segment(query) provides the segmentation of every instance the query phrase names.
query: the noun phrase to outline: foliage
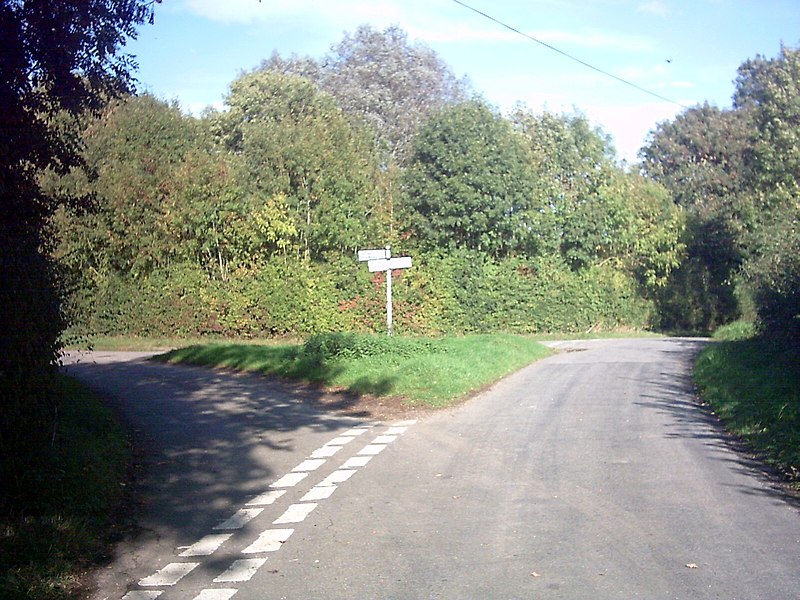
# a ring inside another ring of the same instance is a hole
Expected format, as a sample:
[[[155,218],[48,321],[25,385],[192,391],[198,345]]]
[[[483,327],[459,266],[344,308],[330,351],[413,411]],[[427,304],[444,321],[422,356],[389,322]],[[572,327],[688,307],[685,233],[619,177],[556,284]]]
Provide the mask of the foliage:
[[[514,133],[509,123],[480,100],[475,100],[443,109],[431,117],[417,137],[404,182],[410,225],[423,247],[478,250],[494,257],[500,257],[523,248],[530,234],[529,212],[530,190],[533,184],[529,156],[520,136]]]
[[[724,422],[729,430],[742,437],[771,464],[780,469],[797,483],[800,476],[800,370],[797,352],[788,350],[763,337],[713,343],[704,350],[696,364],[695,375],[703,399]]]
[[[800,93],[800,48],[792,49],[782,45],[779,56],[771,60],[759,56],[742,64],[738,71],[734,104],[739,110],[751,113],[754,124],[747,160],[758,188],[768,195],[764,200],[768,209],[779,208],[781,200],[800,197]]]
[[[790,340],[797,340],[800,307],[797,288],[797,226],[800,191],[800,154],[797,143],[800,135],[800,51],[783,47],[777,59],[756,58],[743,63],[738,72],[733,110],[722,111],[706,105],[687,110],[672,122],[661,124],[642,151],[644,171],[670,189],[676,203],[687,208],[687,261],[675,271],[670,284],[659,297],[664,326],[706,330],[739,317],[753,305],[764,332]]]
[[[375,133],[378,146],[389,155],[389,162],[403,164],[408,157],[415,134],[433,111],[462,100],[466,97],[467,85],[463,80],[457,80],[450,69],[433,50],[419,43],[410,43],[405,32],[396,26],[390,26],[381,32],[363,24],[352,34],[345,34],[344,39],[332,47],[329,53],[319,61],[294,57],[286,60],[275,54],[261,65],[261,69],[296,74],[315,82],[320,89],[332,95],[344,112],[366,123]]]
[[[368,217],[379,208],[381,198],[377,191],[378,165],[365,131],[350,124],[331,96],[318,90],[314,84],[300,77],[264,71],[257,71],[242,76],[233,83],[227,101],[229,110],[216,116],[214,124],[222,147],[242,160],[242,187],[250,194],[265,201],[280,196],[288,213],[292,231],[296,231],[302,255],[316,259],[330,251],[340,252],[357,249],[367,240],[379,236]]]
[[[74,283],[67,307],[74,320],[73,334],[144,335],[296,336],[327,332],[379,332],[384,330],[385,274],[371,274],[355,260],[355,249],[392,244],[395,254],[412,253],[416,267],[394,274],[394,324],[398,333],[579,331],[645,327],[652,322],[652,298],[681,260],[683,215],[658,184],[618,167],[608,137],[580,115],[533,114],[521,109],[507,119],[478,98],[455,103],[464,89],[432,52],[408,42],[403,32],[392,28],[380,34],[364,27],[332,50],[327,63],[278,56],[232,83],[225,112],[210,111],[200,120],[182,114],[176,107],[147,96],[131,97],[110,103],[102,115],[83,124],[86,160],[97,178],[45,176],[53,190],[95,194],[93,211],[64,207],[53,221],[61,239],[55,255]],[[413,152],[403,164],[376,151],[372,137],[383,118],[390,128],[379,131],[396,149],[408,142]],[[391,122],[404,114],[399,105],[422,103],[413,121]],[[360,85],[370,92],[360,98]]]
[[[59,236],[62,243],[56,254],[73,274],[106,273],[110,271],[129,272],[137,277],[169,263],[179,249],[165,213],[165,203],[170,182],[197,138],[197,131],[192,121],[183,117],[177,107],[145,95],[112,101],[101,115],[88,123],[83,138],[85,146],[84,157],[94,174],[91,182],[82,182],[83,174],[77,171],[53,185],[57,188],[88,189],[94,200],[89,215],[84,207],[65,207],[59,218],[60,228],[71,231],[69,236]]]
[[[24,465],[51,442],[56,420],[57,401],[51,390],[62,322],[60,307],[63,287],[49,253],[54,243],[46,225],[56,204],[39,189],[38,174],[49,167],[60,175],[81,164],[77,139],[70,135],[71,125],[84,110],[97,109],[103,99],[129,86],[130,57],[119,52],[126,39],[135,35],[134,27],[152,16],[152,3],[141,0],[126,1],[96,0],[92,2],[30,0],[0,3],[0,30],[3,34],[3,49],[0,64],[0,197],[2,201],[0,271],[0,396],[3,408],[0,420],[0,474],[6,494],[13,494],[25,471]]]
[[[706,104],[685,111],[672,122],[663,123],[651,135],[646,146],[642,149],[643,167],[648,176],[665,185],[670,191],[676,204],[683,207],[687,213],[686,260],[674,273],[667,288],[660,293],[662,325],[668,328],[700,331],[709,330],[738,316],[740,311],[734,291],[734,277],[742,264],[745,248],[744,233],[751,226],[752,214],[748,199],[743,195],[746,183],[744,160],[751,125],[747,113],[740,111],[724,111]]]
[[[782,47],[778,58],[767,60],[761,57],[745,62],[740,68],[734,100],[737,107],[751,112],[755,126],[751,138],[751,147],[747,156],[757,215],[757,225],[747,238],[752,247],[744,272],[753,291],[758,318],[764,332],[798,347],[800,342],[800,50]]]
[[[510,117],[515,129],[521,134],[530,150],[532,167],[536,180],[531,189],[535,199],[532,206],[536,209],[531,216],[532,229],[536,235],[528,242],[528,254],[560,254],[575,269],[587,266],[596,259],[595,247],[603,233],[604,210],[598,198],[598,190],[607,177],[615,170],[612,160],[613,150],[607,137],[598,129],[592,128],[586,118],[580,115],[558,115],[547,112],[537,115],[519,106]]]
[[[755,337],[756,331],[755,324],[749,321],[739,320],[720,327],[713,332],[712,337],[715,340],[732,342],[746,340]]]
[[[314,334],[303,344],[303,352],[321,361],[341,358],[352,359],[387,355],[409,357],[419,353],[433,353],[447,351],[446,347],[437,340],[426,338],[392,337],[384,335],[368,335],[367,334],[341,333]]]
[[[675,202],[681,206],[692,209],[702,215],[708,215],[725,210],[731,218],[736,217],[735,195],[745,186],[745,154],[752,125],[748,111],[719,109],[706,103],[686,110],[673,120],[661,123],[649,136],[646,144],[641,150],[642,168],[650,177],[664,185],[673,192]]]
[[[800,350],[800,198],[798,198],[793,211],[783,210],[778,221],[768,226],[769,235],[765,236],[759,251],[759,256],[746,266],[749,281],[754,291],[754,299],[757,307],[758,321],[761,331]]]

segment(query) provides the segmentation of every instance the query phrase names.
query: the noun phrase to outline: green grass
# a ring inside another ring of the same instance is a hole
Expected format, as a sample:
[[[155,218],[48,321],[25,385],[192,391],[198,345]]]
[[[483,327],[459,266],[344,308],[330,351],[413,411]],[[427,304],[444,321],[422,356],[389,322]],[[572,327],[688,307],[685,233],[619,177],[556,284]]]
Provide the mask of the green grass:
[[[0,527],[0,599],[62,600],[79,595],[79,574],[89,565],[101,560],[105,554],[115,512],[121,501],[129,456],[129,447],[125,437],[109,409],[77,382],[63,376],[59,382],[62,401],[59,410],[59,423],[55,444],[40,456],[31,461],[27,479],[18,496],[7,502]]]
[[[720,341],[741,341],[753,338],[756,333],[755,324],[750,321],[740,320],[720,327],[712,333],[712,339]]]
[[[341,389],[372,396],[402,396],[409,402],[439,407],[448,405],[532,362],[550,354],[549,350],[530,338],[500,334],[435,338],[409,338],[344,334],[331,334],[313,337],[304,345],[297,344],[264,346],[235,344],[213,344],[190,347],[172,351],[158,358],[163,361],[229,368],[255,372],[318,384],[328,388]]]
[[[796,487],[800,487],[800,357],[783,346],[762,338],[747,337],[747,325],[735,325],[718,335],[731,340],[710,344],[701,354],[695,366],[695,376],[703,399],[724,422],[729,430],[744,439],[765,461],[783,472],[792,479]]]

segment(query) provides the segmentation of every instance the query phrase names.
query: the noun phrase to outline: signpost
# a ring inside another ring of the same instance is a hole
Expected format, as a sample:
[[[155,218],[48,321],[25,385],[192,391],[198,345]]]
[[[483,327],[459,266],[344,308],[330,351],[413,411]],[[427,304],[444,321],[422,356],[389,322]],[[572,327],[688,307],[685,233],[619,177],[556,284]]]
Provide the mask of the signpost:
[[[386,272],[386,296],[387,332],[390,337],[393,333],[392,281],[392,270],[411,268],[412,264],[412,257],[391,257],[391,249],[389,245],[384,249],[378,249],[358,250],[358,257],[359,261],[366,261],[370,272]]]

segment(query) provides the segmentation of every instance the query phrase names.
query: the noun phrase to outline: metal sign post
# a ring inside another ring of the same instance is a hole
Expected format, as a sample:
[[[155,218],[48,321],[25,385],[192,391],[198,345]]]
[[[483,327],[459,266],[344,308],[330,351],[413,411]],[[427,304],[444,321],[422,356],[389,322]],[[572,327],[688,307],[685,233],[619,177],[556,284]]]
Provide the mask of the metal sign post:
[[[411,257],[391,257],[391,249],[389,245],[385,249],[365,250],[358,250],[359,261],[367,261],[370,272],[386,272],[386,312],[387,332],[390,337],[393,333],[393,315],[392,292],[392,269],[404,269],[412,267],[412,261]]]

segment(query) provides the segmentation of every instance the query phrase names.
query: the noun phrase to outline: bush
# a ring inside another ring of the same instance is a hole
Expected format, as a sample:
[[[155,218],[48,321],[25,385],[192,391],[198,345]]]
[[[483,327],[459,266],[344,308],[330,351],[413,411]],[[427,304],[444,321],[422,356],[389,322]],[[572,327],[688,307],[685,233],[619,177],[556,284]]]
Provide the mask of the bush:
[[[420,352],[429,353],[446,352],[446,347],[430,339],[419,339],[403,337],[395,337],[349,333],[329,333],[314,335],[306,341],[303,347],[304,353],[322,360],[327,360],[339,358],[353,359],[387,355],[406,357],[411,357]]]
[[[747,266],[752,286],[759,327],[761,332],[774,339],[780,340],[800,352],[800,202],[794,211],[789,211],[769,227],[769,235],[763,240],[759,258]]]
[[[339,257],[325,264],[276,258],[248,268],[232,269],[226,282],[210,278],[200,267],[180,263],[139,278],[114,275],[90,291],[83,290],[72,296],[72,308],[82,325],[71,333],[155,336],[305,336],[328,332],[385,333],[385,273],[371,273],[353,258]],[[635,279],[608,266],[595,266],[575,272],[557,258],[529,260],[519,258],[493,259],[474,251],[461,250],[448,254],[415,255],[413,268],[393,273],[394,330],[401,336],[503,332],[515,333],[577,332],[647,327],[653,314],[652,304],[640,296]]]

